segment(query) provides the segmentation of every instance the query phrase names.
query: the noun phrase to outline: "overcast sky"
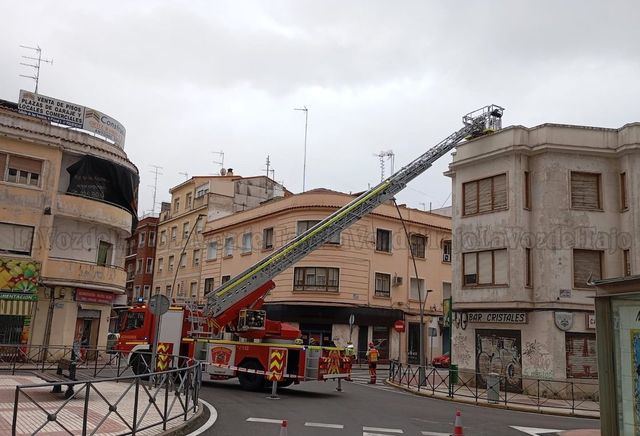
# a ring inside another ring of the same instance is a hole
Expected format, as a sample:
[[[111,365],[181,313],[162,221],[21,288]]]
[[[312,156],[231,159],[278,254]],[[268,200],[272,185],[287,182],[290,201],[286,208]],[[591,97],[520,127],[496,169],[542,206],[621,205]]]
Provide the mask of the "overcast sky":
[[[224,151],[224,165],[245,176],[264,174],[266,155],[270,155],[276,179],[296,193],[302,189],[304,114],[292,109],[305,105],[309,108],[307,188],[324,187],[347,192],[362,190],[381,179],[376,152],[393,149],[397,169],[461,126],[461,115],[492,102],[506,107],[504,124],[529,126],[549,122],[618,127],[640,119],[640,1],[618,1],[383,1],[112,1],[0,1],[0,98],[17,101],[19,89],[33,90],[33,82],[18,76],[30,72],[20,65],[21,44],[42,46],[45,57],[54,59],[54,64],[41,67],[40,93],[95,108],[119,120],[128,129],[125,150],[140,170],[140,213],[152,209],[152,164],[164,167],[158,186],[158,201],[169,199],[168,188],[184,180],[183,171],[191,176],[218,173],[214,151]],[[411,207],[439,207],[449,202],[450,180],[442,175],[450,159],[447,155],[398,196]]]

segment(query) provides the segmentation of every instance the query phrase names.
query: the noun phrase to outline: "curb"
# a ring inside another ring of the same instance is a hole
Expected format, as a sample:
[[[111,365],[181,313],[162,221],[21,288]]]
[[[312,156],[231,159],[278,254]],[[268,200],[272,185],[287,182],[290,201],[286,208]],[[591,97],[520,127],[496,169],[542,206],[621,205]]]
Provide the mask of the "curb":
[[[565,412],[561,411],[541,410],[521,405],[506,406],[502,404],[493,404],[477,402],[475,400],[466,398],[453,399],[449,397],[443,397],[425,392],[417,391],[399,384],[393,383],[387,379],[383,381],[388,385],[419,396],[440,400],[477,406],[496,409],[511,410],[546,415],[592,419],[600,419],[599,412],[597,416],[586,414]]]
[[[163,436],[196,436],[201,434],[214,425],[217,420],[218,416],[217,410],[209,403],[203,400],[199,400],[200,407],[197,413],[187,421],[179,425],[160,434]]]

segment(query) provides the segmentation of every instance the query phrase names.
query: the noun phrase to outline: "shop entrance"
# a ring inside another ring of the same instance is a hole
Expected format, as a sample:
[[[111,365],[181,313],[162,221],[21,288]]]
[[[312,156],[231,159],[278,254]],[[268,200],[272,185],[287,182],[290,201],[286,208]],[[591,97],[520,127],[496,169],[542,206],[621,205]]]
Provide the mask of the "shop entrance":
[[[87,350],[96,349],[97,347],[101,312],[98,310],[82,309],[78,309],[78,312],[74,337],[74,344],[77,340],[80,344],[81,352],[81,358],[91,360],[95,358],[95,351],[86,352]]]
[[[332,344],[331,340],[332,330],[332,326],[325,324],[300,324],[300,328],[303,342],[308,345],[314,345],[331,346]]]
[[[20,344],[24,325],[25,325],[25,317],[12,315],[2,315],[0,318],[0,344]]]

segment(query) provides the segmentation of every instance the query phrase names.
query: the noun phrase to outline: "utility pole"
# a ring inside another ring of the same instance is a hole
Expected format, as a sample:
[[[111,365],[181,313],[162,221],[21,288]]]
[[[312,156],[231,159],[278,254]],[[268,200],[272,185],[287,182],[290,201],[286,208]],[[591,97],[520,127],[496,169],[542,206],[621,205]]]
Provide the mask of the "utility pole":
[[[150,187],[154,188],[153,189],[153,198],[152,211],[152,215],[155,214],[155,210],[157,194],[158,176],[164,174],[160,171],[164,168],[156,165],[152,165],[150,166],[154,169],[150,172],[154,174],[154,185]]]
[[[304,111],[305,115],[305,123],[304,146],[304,150],[303,169],[302,192],[306,192],[306,172],[307,150],[307,141],[308,119],[308,108],[304,105],[303,108],[294,108],[294,110],[300,111]]]
[[[42,51],[39,46],[33,47],[22,45],[19,47],[26,49],[34,51],[37,53],[37,57],[27,56],[22,56],[23,59],[33,60],[37,63],[33,64],[22,62],[19,64],[25,66],[35,69],[35,76],[25,75],[20,74],[20,78],[21,77],[29,78],[35,81],[35,93],[38,93],[39,80],[39,76],[41,64],[43,62],[53,65],[53,59],[42,59]]]

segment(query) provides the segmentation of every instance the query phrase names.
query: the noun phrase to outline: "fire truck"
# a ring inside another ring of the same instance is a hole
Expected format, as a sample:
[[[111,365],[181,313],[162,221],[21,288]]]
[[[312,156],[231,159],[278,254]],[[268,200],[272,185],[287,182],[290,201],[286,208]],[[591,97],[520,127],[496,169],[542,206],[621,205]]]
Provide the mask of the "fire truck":
[[[282,386],[309,380],[325,380],[348,378],[351,371],[351,362],[341,348],[299,344],[300,330],[289,324],[268,319],[263,309],[264,299],[275,286],[273,278],[331,239],[383,203],[392,200],[409,182],[428,169],[439,158],[464,141],[500,130],[504,108],[496,105],[489,105],[465,115],[462,120],[464,126],[449,136],[382,182],[362,194],[274,252],[207,294],[205,307],[190,305],[170,308],[162,317],[157,353],[186,355],[202,361],[204,368],[203,380],[216,380],[237,377],[242,387],[251,390],[258,390],[275,380]],[[140,305],[129,309],[124,316],[117,349],[125,352],[134,371],[140,373],[149,370],[149,352],[155,336],[155,318],[148,306]]]

